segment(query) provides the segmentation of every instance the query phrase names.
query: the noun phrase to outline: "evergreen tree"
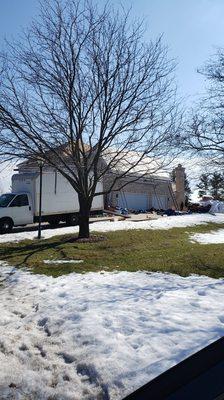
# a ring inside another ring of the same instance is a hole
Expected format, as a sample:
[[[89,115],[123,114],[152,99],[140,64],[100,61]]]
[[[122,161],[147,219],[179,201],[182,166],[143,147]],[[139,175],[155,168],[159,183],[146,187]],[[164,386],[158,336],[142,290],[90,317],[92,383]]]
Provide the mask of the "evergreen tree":
[[[175,169],[173,169],[170,175],[171,177],[171,182],[174,183],[176,182],[176,178]]]
[[[211,177],[210,180],[210,192],[212,196],[213,196],[215,200],[224,200],[224,174],[218,172],[214,172]]]
[[[186,172],[185,174],[185,206],[187,207],[189,203],[190,193],[191,195],[191,190],[188,178],[187,177]]]
[[[224,174],[219,172],[215,171],[210,176],[206,174],[201,175],[199,184],[196,186],[200,189],[199,192],[199,196],[204,196],[202,195],[208,194],[214,197],[215,200],[224,200]]]
[[[200,197],[204,195],[209,193],[209,188],[210,184],[208,175],[206,174],[202,174],[200,177],[200,181],[198,185],[197,184],[197,188],[199,188],[199,195]]]

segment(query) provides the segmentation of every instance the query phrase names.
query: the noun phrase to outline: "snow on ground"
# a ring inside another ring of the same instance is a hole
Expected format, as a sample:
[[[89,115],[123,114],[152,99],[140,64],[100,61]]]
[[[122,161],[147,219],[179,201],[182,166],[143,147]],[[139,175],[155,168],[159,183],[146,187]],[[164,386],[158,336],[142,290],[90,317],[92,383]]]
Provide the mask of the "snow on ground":
[[[138,222],[129,220],[119,221],[112,221],[114,222],[107,221],[95,222],[90,225],[91,231],[102,232],[122,230],[143,229],[169,229],[175,227],[187,227],[210,222],[217,223],[224,223],[224,214],[210,215],[212,214],[188,214],[190,215],[173,216],[169,217],[165,216],[155,220],[150,220],[142,221]],[[18,242],[22,240],[29,239],[33,239],[37,237],[37,231],[24,231],[21,232],[6,234],[0,236],[0,243],[11,242]],[[54,236],[74,233],[78,233],[78,226],[72,227],[63,227],[56,229],[44,229],[42,233],[44,239],[50,238]]]
[[[195,234],[190,237],[192,241],[194,241],[198,242],[202,244],[213,244],[224,243],[224,229],[219,229],[221,230],[214,231],[208,232],[210,233],[205,233]]]
[[[224,335],[224,280],[217,280],[205,277],[193,276],[185,278],[176,275],[156,273],[134,272],[72,274],[56,278],[31,274],[7,267],[1,266],[0,273],[5,280],[0,288],[0,399],[13,399],[46,400],[50,398],[57,400],[84,400],[89,399],[118,400],[189,355],[218,338]]]
[[[52,259],[50,260],[43,260],[44,264],[78,264],[83,263],[83,260],[75,260],[77,259],[71,260]]]

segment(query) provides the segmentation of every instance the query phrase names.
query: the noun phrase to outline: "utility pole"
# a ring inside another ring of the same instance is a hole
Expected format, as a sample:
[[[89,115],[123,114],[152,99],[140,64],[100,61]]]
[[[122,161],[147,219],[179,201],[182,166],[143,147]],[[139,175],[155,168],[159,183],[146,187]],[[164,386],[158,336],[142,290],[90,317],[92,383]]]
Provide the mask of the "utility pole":
[[[44,161],[40,160],[38,162],[40,174],[39,191],[39,217],[38,234],[38,239],[41,239],[41,228],[42,210],[42,184],[43,166],[43,162]]]

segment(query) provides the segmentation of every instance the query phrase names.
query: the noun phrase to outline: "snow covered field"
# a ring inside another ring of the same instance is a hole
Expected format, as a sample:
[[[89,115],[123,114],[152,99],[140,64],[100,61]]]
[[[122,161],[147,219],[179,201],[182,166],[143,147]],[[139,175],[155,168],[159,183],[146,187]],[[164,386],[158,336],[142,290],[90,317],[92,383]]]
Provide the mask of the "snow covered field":
[[[0,288],[0,399],[46,400],[50,398],[57,400],[69,400],[102,399],[118,400],[187,356],[224,334],[224,281],[203,277],[193,276],[185,278],[169,274],[137,272],[71,274],[55,279],[47,276],[33,275],[12,268],[1,266],[0,272],[4,284]]]
[[[165,216],[156,220],[150,220],[138,222],[130,221],[130,220],[110,222],[111,221],[104,221],[92,223],[90,226],[91,231],[103,232],[112,231],[122,230],[143,229],[169,229],[175,227],[188,227],[196,225],[210,222],[217,223],[224,223],[224,214],[211,215],[209,214],[194,214],[190,215],[175,216],[169,217]],[[33,239],[37,237],[37,231],[25,231],[23,232],[0,235],[0,243],[13,242],[18,242],[25,239]],[[78,227],[76,226],[74,227],[63,227],[56,229],[47,229],[43,230],[42,234],[45,239],[58,235],[69,234],[78,232]]]
[[[212,244],[224,243],[224,229],[221,229],[217,231],[213,231],[209,233],[204,233],[196,234],[191,236],[191,240],[194,241],[198,242],[202,244]]]

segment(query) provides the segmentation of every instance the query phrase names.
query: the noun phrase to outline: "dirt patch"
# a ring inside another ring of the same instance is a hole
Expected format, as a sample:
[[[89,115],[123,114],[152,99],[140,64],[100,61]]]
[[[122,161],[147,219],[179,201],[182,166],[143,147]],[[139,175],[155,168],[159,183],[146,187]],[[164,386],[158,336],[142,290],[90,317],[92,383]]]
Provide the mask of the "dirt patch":
[[[88,243],[93,243],[107,240],[107,237],[103,236],[96,235],[92,235],[88,238],[77,238],[79,237],[71,239],[72,240],[68,242]]]

